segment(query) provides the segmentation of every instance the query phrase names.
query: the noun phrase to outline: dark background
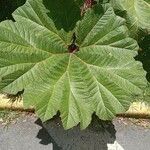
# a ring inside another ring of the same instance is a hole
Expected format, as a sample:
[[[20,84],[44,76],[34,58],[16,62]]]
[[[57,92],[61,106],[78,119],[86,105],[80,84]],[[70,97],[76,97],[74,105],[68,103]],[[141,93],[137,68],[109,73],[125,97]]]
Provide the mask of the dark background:
[[[24,4],[26,0],[0,0],[0,21],[2,21],[8,19],[12,19],[12,15],[11,17],[12,12],[14,12],[16,8]]]

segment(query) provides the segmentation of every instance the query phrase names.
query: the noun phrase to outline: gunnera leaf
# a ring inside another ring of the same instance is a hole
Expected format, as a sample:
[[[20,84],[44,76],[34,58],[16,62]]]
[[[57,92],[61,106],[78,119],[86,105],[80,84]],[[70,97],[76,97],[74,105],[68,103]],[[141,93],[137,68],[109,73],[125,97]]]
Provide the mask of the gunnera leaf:
[[[142,64],[134,59],[137,54],[138,46],[135,40],[129,37],[127,28],[125,25],[125,20],[115,15],[113,8],[108,5],[102,6],[98,4],[94,7],[86,12],[83,18],[77,22],[73,30],[68,32],[63,28],[58,30],[55,24],[54,16],[47,15],[48,11],[58,11],[46,9],[41,0],[28,0],[26,4],[16,10],[13,14],[16,23],[9,20],[0,23],[0,90],[7,93],[15,94],[24,89],[24,105],[27,107],[34,106],[39,117],[44,121],[52,118],[59,110],[64,128],[68,129],[80,123],[82,129],[86,128],[90,123],[92,114],[95,113],[101,120],[110,120],[115,117],[116,114],[127,110],[131,102],[135,99],[141,98],[143,94],[143,88],[146,87],[146,83],[145,72],[142,67]]]
[[[148,0],[143,0],[145,1],[150,4],[150,1]]]
[[[132,38],[133,37],[137,37],[138,36],[138,32],[141,30],[147,33],[150,33],[150,4],[143,0],[112,0],[110,1],[115,10],[119,10],[123,12],[124,12],[124,16],[127,22],[127,25],[131,33]]]

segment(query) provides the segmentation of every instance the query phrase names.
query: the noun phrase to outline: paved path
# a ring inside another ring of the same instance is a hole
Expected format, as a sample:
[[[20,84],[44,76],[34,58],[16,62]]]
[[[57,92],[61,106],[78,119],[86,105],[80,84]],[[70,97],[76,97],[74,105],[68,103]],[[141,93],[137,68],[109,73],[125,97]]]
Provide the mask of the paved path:
[[[117,140],[116,148],[118,145],[118,149],[109,149],[112,150],[150,150],[150,129],[139,126],[129,123],[124,123],[126,124],[121,123],[117,120],[114,121],[115,128],[117,132],[116,133],[116,142]]]
[[[21,118],[19,119],[16,124],[12,124],[7,127],[9,128],[5,128],[0,125],[0,150],[52,150],[52,145],[50,139],[49,141],[49,136],[46,131],[45,129],[38,125],[39,123],[35,120],[38,120],[34,117],[28,116],[24,118],[25,119]]]
[[[96,119],[95,123],[91,124],[86,130],[80,131],[78,127],[74,127],[73,129],[66,131],[64,131],[60,124],[59,118],[57,122],[55,119],[55,121],[44,124],[45,127],[58,146],[62,148],[62,150],[150,150],[150,129],[139,126],[136,125],[132,123],[127,119],[117,119],[113,121],[113,124],[110,122],[105,123],[105,122],[99,120],[97,121]],[[150,121],[146,120],[145,122],[141,122],[141,126],[146,124],[150,126]],[[54,149],[57,150],[61,150],[58,148]],[[136,121],[138,120],[133,120]]]
[[[60,143],[57,139],[58,136],[53,137],[53,133],[51,132],[54,132],[59,135],[63,134],[60,129],[58,132],[58,134],[55,130],[51,130],[46,127],[49,133],[48,135],[46,131],[43,127],[39,126],[41,125],[39,120],[32,116],[26,116],[25,118],[21,118],[16,122],[18,123],[9,125],[8,129],[4,129],[1,124],[0,127],[0,150],[72,150],[71,148],[67,149],[66,148],[64,149],[66,143],[62,145]],[[111,132],[111,136],[111,140],[107,139],[106,141],[101,141],[107,144],[102,147],[104,148],[89,149],[92,150],[107,150],[105,149],[112,150],[149,150],[150,148],[150,129],[144,129],[146,128],[136,126],[132,124],[125,124],[121,123],[117,120],[113,122],[114,126],[114,130],[111,130],[107,129],[107,133]],[[52,148],[52,141],[54,144],[54,148]],[[65,139],[63,139],[63,143],[64,142],[68,141]],[[57,141],[57,144],[53,141]],[[74,150],[78,150],[80,149],[76,149]],[[116,132],[113,131],[116,130]],[[113,132],[114,135],[112,135]],[[51,137],[49,135],[50,133]]]

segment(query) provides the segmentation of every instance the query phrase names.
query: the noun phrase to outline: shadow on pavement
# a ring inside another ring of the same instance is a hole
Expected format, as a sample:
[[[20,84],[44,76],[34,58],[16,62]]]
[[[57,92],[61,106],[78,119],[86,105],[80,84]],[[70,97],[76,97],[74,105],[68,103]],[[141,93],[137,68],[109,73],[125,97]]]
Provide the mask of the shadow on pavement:
[[[59,117],[56,117],[45,123],[43,123],[43,125],[48,132],[50,136],[51,139],[53,139],[52,143],[53,142],[61,148],[54,148],[54,150],[106,150],[108,149],[107,145],[109,144],[113,144],[116,139],[116,131],[111,121],[102,121],[95,116],[93,116],[93,120],[89,127],[84,130],[81,131],[79,126],[73,128],[69,130],[64,130],[63,128]]]
[[[39,119],[38,118],[35,122],[35,124],[36,124],[42,127],[39,131],[36,137],[41,140],[39,143],[45,145],[51,144],[52,142],[53,146],[53,150],[61,150],[61,147],[60,149],[52,138],[48,133],[45,128],[44,128],[41,120]]]

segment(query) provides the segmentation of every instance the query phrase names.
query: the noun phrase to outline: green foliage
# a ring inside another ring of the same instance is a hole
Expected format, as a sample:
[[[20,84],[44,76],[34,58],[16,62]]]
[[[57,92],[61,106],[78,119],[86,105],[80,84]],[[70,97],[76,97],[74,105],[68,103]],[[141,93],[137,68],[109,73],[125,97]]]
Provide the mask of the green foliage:
[[[141,49],[139,52],[139,55],[135,58],[138,60],[139,60],[143,63],[143,67],[147,72],[146,79],[147,77],[148,82],[150,82],[150,35],[146,35],[145,37],[140,40],[139,45]],[[150,105],[150,83],[148,83],[148,85],[145,91],[144,96],[144,101],[148,102]]]
[[[149,82],[147,89],[146,90],[145,97],[145,101],[149,103],[150,105],[150,84]]]
[[[150,0],[143,0],[146,1],[148,3],[150,3]]]
[[[54,22],[57,29],[58,30],[62,28],[66,31],[68,31],[73,30],[75,26],[77,21],[80,19],[81,19],[80,10],[79,0],[78,1],[70,0],[53,0],[55,1],[50,0],[48,1],[44,1],[45,6],[46,6],[49,11],[48,16],[53,19]]]
[[[147,33],[150,33],[150,4],[146,2],[143,0],[111,0],[111,3],[114,8],[115,9],[121,11],[120,14],[121,15],[126,19],[127,25],[130,31],[131,35],[131,36],[135,37],[139,36],[138,35],[139,30],[142,30]]]
[[[145,36],[141,41],[140,39],[139,45],[141,49],[139,52],[139,54],[136,58],[136,59],[141,61],[143,64],[144,69],[147,71],[147,79],[150,83],[150,35]]]
[[[144,101],[148,103],[150,107],[150,83],[148,83],[148,85],[145,91],[144,96]]]
[[[16,10],[13,15],[16,22],[8,20],[0,23],[0,54],[0,89],[4,92],[14,94],[25,89],[24,98],[25,107],[34,106],[39,117],[44,121],[52,118],[59,110],[64,128],[68,129],[80,123],[82,129],[86,128],[90,123],[92,114],[95,113],[101,120],[109,120],[115,117],[116,114],[126,111],[130,105],[130,103],[136,99],[141,99],[143,96],[143,90],[147,84],[145,76],[146,74],[142,67],[142,64],[134,59],[139,48],[136,41],[129,37],[128,29],[125,25],[125,20],[115,14],[112,7],[108,4],[102,5],[98,4],[87,11],[83,17],[80,16],[80,7],[78,1],[70,0],[53,1],[51,0],[42,2],[42,0],[28,0],[26,4]],[[72,46],[73,43],[76,48],[74,51],[69,51],[68,46]],[[72,35],[75,35],[74,39],[72,39]]]

